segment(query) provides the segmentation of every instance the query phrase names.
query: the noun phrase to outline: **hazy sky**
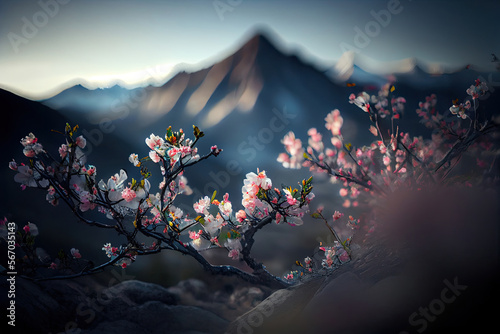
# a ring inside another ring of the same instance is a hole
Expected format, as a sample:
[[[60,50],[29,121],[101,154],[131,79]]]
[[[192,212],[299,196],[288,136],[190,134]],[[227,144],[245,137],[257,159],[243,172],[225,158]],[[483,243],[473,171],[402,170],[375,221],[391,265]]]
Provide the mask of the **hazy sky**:
[[[500,1],[376,0],[357,1],[353,0],[302,0],[170,0],[0,0],[0,87],[32,99],[41,99],[55,93],[70,81],[84,79],[89,87],[106,87],[119,78],[132,85],[148,80],[159,84],[177,63],[196,64],[192,69],[207,65],[228,55],[237,48],[256,26],[267,26],[276,33],[282,48],[299,53],[310,60],[318,61],[321,66],[333,65],[345,49],[354,48],[357,53],[382,61],[416,57],[420,60],[452,66],[460,66],[470,63],[492,70],[490,54],[494,52],[500,55]]]

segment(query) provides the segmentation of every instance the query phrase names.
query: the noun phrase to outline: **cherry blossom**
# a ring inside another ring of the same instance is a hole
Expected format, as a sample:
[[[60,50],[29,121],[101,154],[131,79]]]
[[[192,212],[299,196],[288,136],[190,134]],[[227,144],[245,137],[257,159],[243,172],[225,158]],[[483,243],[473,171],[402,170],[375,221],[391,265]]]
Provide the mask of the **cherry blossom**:
[[[474,100],[482,96],[488,91],[488,87],[486,83],[487,82],[482,81],[478,78],[475,82],[475,84],[470,86],[466,91],[467,94],[471,96]]]
[[[60,156],[63,160],[65,158],[68,152],[68,146],[66,144],[62,144],[58,150]]]
[[[343,217],[344,214],[339,212],[340,211],[335,211],[333,215],[333,219],[336,220],[341,219],[339,218]]]
[[[157,152],[153,150],[149,152],[149,156],[152,161],[156,163],[160,162],[161,158],[160,157],[157,153]]]
[[[76,145],[82,149],[85,148],[86,144],[86,140],[81,134],[80,136],[76,138]]]
[[[230,257],[234,260],[235,260],[239,259],[241,250],[242,250],[242,246],[240,240],[238,239],[227,239],[227,240],[224,244],[225,247],[229,249],[228,257]]]
[[[272,188],[272,182],[266,175],[265,171],[260,172],[258,171],[257,170],[258,174],[251,172],[247,174],[246,175],[246,179],[244,180],[244,184],[246,185],[250,184],[251,186],[252,184],[260,188],[267,190]]]
[[[125,199],[126,202],[130,202],[136,198],[137,197],[136,192],[128,187],[126,187],[121,193],[122,198]]]
[[[240,223],[244,221],[247,218],[246,213],[244,210],[239,210],[236,214],[236,218]]]
[[[14,181],[20,183],[25,186],[32,187],[37,187],[39,186],[43,188],[47,187],[49,185],[49,181],[45,179],[42,179],[38,172],[35,171],[29,167],[24,165],[25,166],[17,166],[17,173],[14,177]]]
[[[147,137],[145,141],[147,146],[152,150],[157,150],[161,149],[164,145],[164,141],[161,137],[157,136],[152,133],[148,139]]]
[[[97,204],[93,203],[94,199],[95,199],[95,195],[91,194],[87,191],[81,191],[80,194],[80,202],[79,209],[83,212],[87,211],[88,210],[93,210]]]
[[[325,127],[329,130],[331,131],[332,135],[337,136],[341,135],[340,130],[343,124],[343,119],[340,114],[340,112],[337,108],[330,113],[326,116],[325,121],[326,122]]]
[[[207,196],[205,196],[205,197],[201,199],[193,205],[195,211],[200,214],[208,214],[207,208],[210,206],[210,198]]]
[[[72,248],[70,251],[71,254],[74,258],[79,259],[81,258],[81,255],[78,249]]]
[[[140,166],[140,161],[139,163],[138,155],[134,153],[132,153],[131,155],[130,153],[129,160],[133,165],[137,167]],[[158,162],[157,160],[156,162]]]
[[[220,212],[226,217],[228,217],[231,215],[232,211],[232,207],[231,202],[228,201],[228,195],[226,192],[225,199],[225,200],[220,203],[218,207],[219,207]]]
[[[355,104],[357,106],[363,110],[363,111],[368,112],[370,107],[369,100],[370,102],[370,97],[367,93],[363,92],[356,96],[352,93],[349,97],[349,103]]]
[[[304,151],[302,147],[302,142],[300,139],[296,139],[294,133],[290,131],[290,132],[285,135],[281,142],[284,146],[287,153],[281,153],[278,157],[278,162],[282,163],[285,168],[291,168],[296,169],[300,168],[303,160],[304,160],[303,155]]]

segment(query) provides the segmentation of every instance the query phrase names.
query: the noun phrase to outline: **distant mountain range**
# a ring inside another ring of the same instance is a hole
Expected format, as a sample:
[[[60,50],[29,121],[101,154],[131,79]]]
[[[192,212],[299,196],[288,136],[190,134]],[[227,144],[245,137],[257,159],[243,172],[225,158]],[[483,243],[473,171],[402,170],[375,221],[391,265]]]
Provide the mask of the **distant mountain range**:
[[[79,124],[81,128],[90,138],[89,144],[98,143],[100,153],[106,154],[100,142],[116,142],[119,147],[112,146],[116,152],[125,146],[129,152],[146,152],[143,139],[151,133],[162,134],[170,124],[174,128],[182,128],[189,132],[192,124],[196,124],[207,133],[200,147],[208,149],[210,145],[217,144],[224,149],[225,161],[218,160],[215,167],[223,168],[230,159],[241,162],[242,170],[237,174],[243,178],[243,171],[253,170],[257,167],[280,170],[275,160],[278,153],[282,151],[281,139],[290,129],[305,141],[307,128],[316,127],[325,133],[324,118],[332,109],[339,109],[344,117],[343,134],[346,140],[356,145],[365,144],[374,137],[367,131],[370,122],[363,112],[347,102],[349,94],[367,90],[373,94],[387,81],[387,77],[369,73],[356,64],[355,56],[348,54],[337,64],[337,68],[321,69],[302,60],[294,54],[287,54],[275,46],[272,35],[259,32],[243,44],[235,53],[205,69],[193,72],[180,72],[160,87],[149,86],[144,88],[127,89],[119,86],[103,89],[89,90],[80,85],[74,86],[41,103],[24,101],[20,98],[9,95],[3,99],[14,100],[10,105],[24,105],[15,109],[27,112],[25,105],[40,106],[41,113],[67,119]],[[432,93],[437,93],[439,110],[446,111],[454,98],[466,98],[465,90],[479,75],[487,78],[487,74],[468,69],[449,74],[431,75],[422,69],[416,60],[409,59],[398,66],[403,72],[392,76],[397,94],[406,98],[406,112],[399,125],[405,131],[425,131],[419,124],[415,111],[419,102]],[[496,93],[487,102],[493,106],[498,99]],[[344,67],[344,77],[339,76],[338,64]],[[25,121],[15,126],[29,127],[26,121],[29,117],[22,117]]]

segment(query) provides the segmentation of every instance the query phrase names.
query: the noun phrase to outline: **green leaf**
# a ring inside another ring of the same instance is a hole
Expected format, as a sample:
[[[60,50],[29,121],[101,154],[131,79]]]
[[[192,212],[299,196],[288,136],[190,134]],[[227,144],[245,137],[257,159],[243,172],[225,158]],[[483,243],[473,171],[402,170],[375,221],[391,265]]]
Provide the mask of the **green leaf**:
[[[213,202],[216,196],[217,192],[215,189],[211,198],[211,201],[209,202]]]
[[[321,215],[319,213],[315,212],[311,215],[312,217],[313,218],[318,219],[322,219]]]
[[[204,133],[201,131],[200,130],[197,126],[193,125],[193,133],[196,139],[200,138],[204,136]]]
[[[311,160],[311,159],[308,154],[304,152],[303,155],[303,157],[307,160]]]
[[[195,219],[195,221],[199,222],[200,224],[204,226],[205,224],[205,220],[203,216],[202,218],[201,214],[199,217],[198,215]]]
[[[172,129],[170,125],[167,129],[166,135],[167,139],[173,135]]]

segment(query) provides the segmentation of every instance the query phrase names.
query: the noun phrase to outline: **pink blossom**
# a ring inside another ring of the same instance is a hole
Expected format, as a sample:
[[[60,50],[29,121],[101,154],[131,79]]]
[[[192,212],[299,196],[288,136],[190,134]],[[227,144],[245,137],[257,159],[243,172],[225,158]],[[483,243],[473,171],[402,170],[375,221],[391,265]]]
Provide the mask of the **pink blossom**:
[[[256,204],[256,200],[255,196],[250,196],[248,192],[243,195],[242,204],[249,212],[253,212],[255,210]]]
[[[367,112],[369,111],[370,107],[369,103],[370,97],[366,92],[363,92],[353,99],[351,95],[349,98],[349,102],[356,105],[364,111]]]
[[[207,195],[205,197],[201,199],[197,202],[193,204],[193,207],[195,211],[199,214],[203,214],[208,208],[210,205],[210,200]]]
[[[383,161],[384,165],[388,166],[391,162],[391,160],[389,156],[385,155],[383,158]]]
[[[246,179],[244,182],[245,185],[250,184],[255,184],[256,186],[266,190],[271,189],[272,185],[272,181],[267,177],[265,171],[261,171],[260,173],[258,169],[257,170],[258,174],[253,173],[253,172],[246,174]],[[257,191],[258,193],[258,188]]]
[[[340,149],[342,147],[342,143],[340,139],[337,137],[332,137],[331,140],[332,145],[336,147],[338,149]],[[342,150],[341,152],[343,152]]]
[[[231,202],[227,201],[228,202],[224,201],[220,203],[218,207],[219,207],[220,212],[225,216],[227,216],[231,215],[232,211],[232,206]]]
[[[294,155],[296,155],[301,151],[302,147],[302,143],[300,139],[295,139],[295,134],[291,131],[285,135],[281,142],[285,147],[286,151],[293,156]]]
[[[25,225],[23,228],[24,231],[27,235],[30,231],[30,229],[29,225]]]
[[[125,199],[126,202],[130,202],[136,198],[136,192],[130,188],[128,187],[125,187],[121,193],[122,198]]]
[[[54,270],[57,269],[57,264],[53,262],[52,262],[49,267],[49,268]]]
[[[329,113],[325,119],[326,124],[325,125],[326,128],[332,132],[332,135],[336,136],[340,135],[340,130],[343,124],[343,119],[340,115],[340,110],[336,109]]]
[[[237,220],[241,223],[247,218],[246,214],[244,210],[239,210],[236,214],[236,216],[235,214]]]
[[[13,159],[10,163],[9,161],[9,168],[12,170],[17,171],[18,167],[16,162]]]
[[[334,157],[335,155],[335,151],[329,148],[328,147],[325,151],[326,156],[329,157]]]
[[[291,205],[295,205],[297,203],[297,199],[296,199],[292,196],[291,195],[287,195],[287,203]]]
[[[318,133],[316,128],[312,128],[308,130],[308,134],[314,142],[320,142],[322,140],[322,136],[319,132]]]
[[[278,156],[277,161],[283,164],[285,167],[286,168],[285,164],[289,165],[290,163],[290,156],[288,154],[284,153],[280,153]]]
[[[344,214],[339,212],[340,211],[335,211],[333,215],[333,219],[336,220],[340,219]]]
[[[344,197],[348,195],[348,190],[345,188],[341,188],[339,192],[340,196]]]
[[[280,223],[282,219],[282,215],[278,212],[277,211],[276,216],[275,221],[276,219],[276,224],[279,224]]]
[[[21,139],[21,144],[26,147],[27,146],[35,144],[38,140],[33,133],[29,133],[29,135],[24,138]]]
[[[86,175],[93,176],[96,172],[96,167],[91,165],[90,164],[88,169],[84,167],[83,169],[82,167],[82,171],[86,173],[88,174]]]
[[[80,194],[80,203],[79,207],[82,212],[84,212],[90,209],[91,210],[93,210],[94,209],[96,205],[93,201],[95,197],[87,191],[82,191]]]
[[[219,152],[222,152],[222,149],[220,149],[216,146],[218,145],[215,145],[211,147],[211,152],[216,156],[217,156],[221,153]]]
[[[76,145],[82,149],[85,148],[86,144],[86,140],[81,134],[80,136],[76,138]]]
[[[193,240],[198,240],[203,231],[201,230],[197,231],[199,232],[189,231],[189,238]]]
[[[221,246],[219,242],[217,237],[214,237],[210,239],[210,242],[218,246],[218,247],[222,247]]]
[[[180,151],[178,148],[172,148],[168,150],[167,153],[169,157],[170,158],[176,160],[179,158],[177,157],[175,157],[179,155]]]
[[[183,154],[182,155],[183,157],[191,153],[191,147],[187,146],[182,146],[179,148],[179,152]]]
[[[81,255],[78,249],[72,248],[70,251],[73,257],[78,259],[81,258]]]
[[[347,261],[348,259],[349,261],[349,256],[347,252],[343,252],[339,257],[339,260],[343,262]]]
[[[158,136],[157,136],[152,133],[148,139],[147,137],[145,141],[147,145],[151,150],[152,150],[161,148],[164,144],[164,142],[162,138]]]
[[[228,257],[233,258],[231,259],[235,260],[239,259],[240,253],[238,249],[231,249],[228,254]]]
[[[110,243],[106,243],[102,249],[106,254],[109,258],[118,256],[117,255],[118,250],[116,247],[112,247]]]
[[[64,159],[68,153],[68,145],[64,144],[62,144],[60,148],[59,146],[59,156],[62,158],[60,159]]]
[[[140,166],[140,162],[138,158],[138,155],[134,153],[132,153],[131,155],[130,153],[129,160],[133,165],[137,167]]]
[[[32,148],[31,146],[28,146],[23,149],[23,153],[26,157],[30,158],[35,156],[35,152]]]
[[[149,152],[149,156],[153,162],[158,163],[161,159],[159,155],[158,156],[157,152],[152,150],[152,151]]]

